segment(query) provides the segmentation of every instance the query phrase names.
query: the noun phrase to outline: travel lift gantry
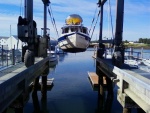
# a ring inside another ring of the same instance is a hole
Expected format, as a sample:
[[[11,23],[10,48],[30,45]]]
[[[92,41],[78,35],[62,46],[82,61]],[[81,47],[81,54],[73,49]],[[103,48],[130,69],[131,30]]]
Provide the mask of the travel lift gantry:
[[[28,67],[34,64],[34,61],[35,57],[47,57],[48,41],[51,38],[45,33],[47,33],[46,28],[47,30],[47,6],[49,6],[50,2],[49,0],[42,0],[44,5],[44,22],[43,37],[37,35],[37,27],[36,23],[33,19],[33,0],[26,0],[24,1],[25,7],[24,18],[20,16],[19,15],[18,22],[18,26],[17,24],[18,30],[18,38],[26,45],[22,46],[22,62],[24,62],[26,67]]]
[[[124,46],[122,42],[123,29],[123,25],[124,9],[124,0],[116,0],[117,2],[116,17],[116,21],[115,36],[113,41],[109,40],[108,41],[106,40],[102,40],[102,36],[103,22],[103,6],[107,0],[99,0],[98,2],[98,6],[99,6],[101,10],[100,21],[100,27],[99,42],[99,48],[97,52],[98,57],[103,58],[103,56],[105,49],[105,45],[102,43],[112,43],[113,47],[112,63],[114,65],[118,67],[121,67],[124,63]]]

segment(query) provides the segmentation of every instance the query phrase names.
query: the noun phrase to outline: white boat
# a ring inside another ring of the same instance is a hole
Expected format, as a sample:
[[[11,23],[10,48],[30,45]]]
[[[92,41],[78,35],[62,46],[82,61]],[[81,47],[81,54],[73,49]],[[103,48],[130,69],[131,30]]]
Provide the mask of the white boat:
[[[132,56],[130,56],[126,54],[125,53],[124,59],[124,63],[133,67],[138,67],[139,65],[140,63],[141,65],[141,61],[139,61]]]
[[[62,33],[59,39],[58,40],[58,44],[61,49],[66,52],[76,53],[77,52],[84,52],[87,48],[89,45],[89,43],[91,39],[88,32],[88,28],[83,26],[82,22],[82,18],[78,15],[75,14],[71,15],[66,19],[66,25],[62,27]]]
[[[56,47],[55,45],[55,50],[56,54],[65,54],[67,52],[65,52],[57,45]]]
[[[150,59],[142,59],[143,64],[147,65],[145,66],[150,66]]]

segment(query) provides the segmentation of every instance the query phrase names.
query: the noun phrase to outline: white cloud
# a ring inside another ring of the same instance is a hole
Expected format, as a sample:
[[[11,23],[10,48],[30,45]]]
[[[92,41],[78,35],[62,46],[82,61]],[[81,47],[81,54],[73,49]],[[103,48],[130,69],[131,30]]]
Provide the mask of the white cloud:
[[[127,0],[129,1],[125,1],[125,5],[124,28],[124,37],[128,39],[131,39],[131,37],[134,37],[134,39],[139,38],[138,36],[140,36],[144,35],[148,37],[150,37],[150,30],[148,31],[150,24],[150,13],[150,7],[149,9],[150,1],[148,0],[144,0],[139,2],[134,0],[135,1],[131,1]],[[76,13],[82,16],[83,20],[83,24],[88,27],[90,27],[93,17],[95,10],[97,6],[96,4],[99,0],[71,0],[73,1],[67,0],[49,0],[51,1],[51,5],[56,23],[59,33],[60,33],[61,26],[65,25],[65,20],[67,16],[71,14]],[[21,0],[0,0],[0,6],[4,4],[9,6],[10,5],[14,7],[8,7],[1,9],[0,10],[0,35],[9,36],[10,24],[12,27],[12,34],[17,34],[17,23],[21,5]],[[43,27],[43,5],[42,0],[33,0],[34,2],[34,19],[37,23],[38,31],[39,34],[41,34],[40,28]],[[103,36],[108,36],[108,16],[107,12],[108,8],[107,2],[104,7],[104,27]],[[115,18],[116,4],[116,0],[110,0],[111,4],[113,23],[114,24],[116,20]],[[52,25],[51,22],[49,15],[47,15],[48,21],[48,26],[51,30],[51,36],[56,38],[56,34]],[[94,33],[93,38],[94,39],[99,36],[99,22],[98,20],[97,25],[97,26]],[[139,27],[141,26],[146,28],[144,33],[144,30],[140,30],[136,28],[138,26],[135,26],[135,28],[133,23],[137,23]],[[22,0],[22,7],[24,6],[23,4],[24,0]],[[148,17],[146,18],[143,20],[144,17]],[[115,24],[114,26],[114,31],[115,29]],[[130,29],[131,27],[132,25],[132,30]],[[131,36],[128,35],[131,34]],[[144,26],[148,25],[145,27]]]

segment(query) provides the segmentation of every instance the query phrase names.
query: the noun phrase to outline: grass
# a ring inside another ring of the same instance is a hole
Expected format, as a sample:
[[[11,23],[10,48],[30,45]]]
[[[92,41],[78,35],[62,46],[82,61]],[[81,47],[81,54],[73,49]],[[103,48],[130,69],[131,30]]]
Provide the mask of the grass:
[[[139,48],[150,49],[150,44],[135,44],[137,43],[132,44],[128,43],[124,43],[126,49],[127,48],[131,48],[129,47],[135,48]]]

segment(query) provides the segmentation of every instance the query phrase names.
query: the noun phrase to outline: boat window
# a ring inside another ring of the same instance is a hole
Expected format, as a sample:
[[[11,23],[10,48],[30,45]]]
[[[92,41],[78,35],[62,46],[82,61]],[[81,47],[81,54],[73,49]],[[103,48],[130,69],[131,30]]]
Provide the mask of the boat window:
[[[64,28],[66,29],[63,29],[62,33],[68,33],[69,32],[69,28]]]
[[[71,32],[77,32],[78,30],[78,28],[76,27],[72,27],[71,30]]]
[[[82,32],[83,32],[81,27],[79,27],[79,31]]]
[[[83,27],[83,33],[86,33],[86,28]]]

